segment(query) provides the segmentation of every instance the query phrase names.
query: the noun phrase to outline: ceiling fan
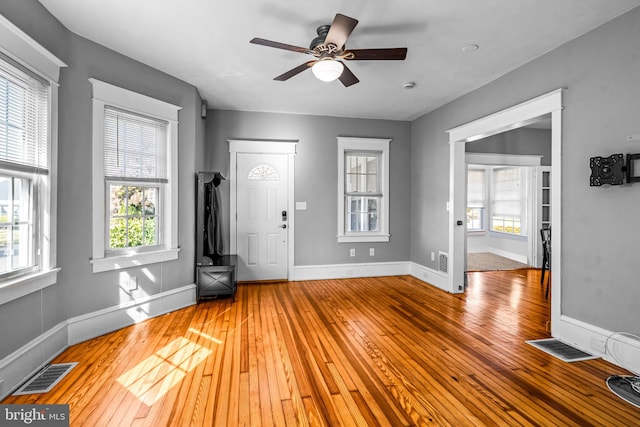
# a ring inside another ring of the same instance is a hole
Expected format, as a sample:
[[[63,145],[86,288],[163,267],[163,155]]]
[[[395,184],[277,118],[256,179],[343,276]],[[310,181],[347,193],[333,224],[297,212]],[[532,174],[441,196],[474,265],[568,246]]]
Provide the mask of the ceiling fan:
[[[345,44],[348,38],[358,23],[356,19],[340,14],[336,14],[333,23],[329,25],[323,25],[317,28],[317,37],[312,40],[309,48],[300,47],[259,38],[253,38],[250,43],[296,52],[312,55],[316,58],[290,70],[274,78],[274,80],[285,81],[307,69],[311,68],[315,76],[322,81],[331,81],[339,79],[344,86],[348,87],[359,82],[357,78],[343,61],[360,60],[402,60],[406,58],[407,48],[350,49],[346,49]]]

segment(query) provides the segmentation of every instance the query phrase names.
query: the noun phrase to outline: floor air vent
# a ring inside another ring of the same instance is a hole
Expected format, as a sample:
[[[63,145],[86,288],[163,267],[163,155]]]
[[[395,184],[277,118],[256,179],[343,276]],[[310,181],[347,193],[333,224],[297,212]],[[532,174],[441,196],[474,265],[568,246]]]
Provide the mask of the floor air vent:
[[[16,391],[12,395],[19,395],[45,393],[49,391],[69,373],[79,362],[73,362],[75,363],[53,364],[48,365],[31,378]]]
[[[439,265],[438,267],[439,271],[444,272],[448,272],[448,254],[443,252],[439,252]]]
[[[549,339],[545,339],[526,341],[529,344],[557,358],[566,362],[574,362],[599,358],[598,357],[578,349],[557,339],[551,338]]]

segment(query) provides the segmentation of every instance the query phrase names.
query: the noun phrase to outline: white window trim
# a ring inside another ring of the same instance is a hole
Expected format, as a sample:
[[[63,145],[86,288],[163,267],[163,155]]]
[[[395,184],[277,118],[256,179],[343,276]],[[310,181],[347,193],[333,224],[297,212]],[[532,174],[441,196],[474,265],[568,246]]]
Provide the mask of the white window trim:
[[[337,239],[338,243],[365,242],[388,242],[390,237],[389,230],[389,147],[391,139],[348,137],[338,136],[338,211],[338,222]],[[345,176],[344,163],[345,151],[377,151],[382,152],[380,166],[380,187],[382,190],[382,202],[378,212],[378,222],[380,229],[378,232],[345,232],[345,185],[344,180]]]
[[[91,262],[95,273],[173,260],[177,259],[179,250],[177,234],[178,224],[178,112],[182,107],[174,105],[91,78],[89,80],[93,86],[93,117],[92,121],[93,133],[93,242]],[[133,249],[130,253],[107,255],[105,248],[105,192],[103,155],[104,133],[104,108],[107,104],[129,111],[169,121],[167,133],[169,139],[168,148],[168,189],[162,199],[163,249],[155,251],[146,251],[138,252]]]
[[[64,62],[47,50],[3,16],[0,14],[0,50],[19,63],[48,81],[50,85],[49,102],[50,119],[49,128],[49,174],[43,178],[40,188],[41,244],[40,248],[42,252],[41,267],[39,271],[9,279],[0,283],[0,305],[4,304],[57,283],[57,274],[60,269],[56,267],[57,193],[57,146],[58,124],[58,82],[60,68],[67,66]]]

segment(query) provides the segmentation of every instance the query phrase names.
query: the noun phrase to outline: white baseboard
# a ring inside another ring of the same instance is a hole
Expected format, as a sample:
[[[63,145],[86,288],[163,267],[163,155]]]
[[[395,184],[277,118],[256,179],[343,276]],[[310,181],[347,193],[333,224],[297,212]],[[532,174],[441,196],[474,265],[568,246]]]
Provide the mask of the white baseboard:
[[[83,315],[68,320],[68,344],[73,345],[117,330],[130,325],[173,311],[195,304],[196,286],[192,284],[184,287],[142,298],[119,305]]]
[[[294,267],[294,278],[289,279],[293,281],[314,280],[321,280],[364,277],[373,277],[403,275],[410,275],[418,279],[429,283],[443,290],[448,291],[448,278],[447,274],[412,262],[382,262],[380,263],[362,263],[322,265],[298,266]]]
[[[411,262],[410,275],[418,279],[426,282],[432,285],[448,292],[449,290],[448,275],[440,271],[429,268],[413,262]]]
[[[511,260],[525,264],[528,264],[528,259],[526,255],[522,255],[501,249],[492,247],[488,247],[488,252],[507,258],[511,259]]]
[[[69,319],[60,323],[20,348],[0,361],[0,377],[3,381],[0,385],[0,400],[4,399],[16,388],[62,352],[70,346],[145,320],[195,304],[196,286],[192,284],[173,290],[140,299],[127,303]]]
[[[293,281],[314,280],[321,280],[347,278],[364,277],[373,277],[403,275],[410,274],[410,262],[381,262],[379,263],[358,263],[344,264],[320,265],[294,266],[293,271],[294,277],[289,279]]]
[[[636,339],[617,332],[607,330],[570,317],[563,314],[558,321],[552,323],[552,335],[556,338],[564,342],[572,345],[587,352],[601,357],[609,362],[628,370],[636,374],[640,374],[640,339]]]
[[[62,322],[23,346],[0,361],[0,378],[4,381],[0,387],[0,401],[6,397],[17,387],[37,372],[47,363],[63,351],[68,347],[67,340],[68,340],[66,322]]]

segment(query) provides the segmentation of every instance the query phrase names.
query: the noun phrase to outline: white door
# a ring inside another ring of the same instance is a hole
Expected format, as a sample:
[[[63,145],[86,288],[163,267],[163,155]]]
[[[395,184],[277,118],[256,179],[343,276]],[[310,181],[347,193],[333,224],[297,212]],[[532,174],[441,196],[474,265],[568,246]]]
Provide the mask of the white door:
[[[272,280],[287,279],[288,228],[288,158],[286,154],[270,154],[238,153],[237,158],[236,200],[237,206],[237,253],[239,260],[238,281]]]

